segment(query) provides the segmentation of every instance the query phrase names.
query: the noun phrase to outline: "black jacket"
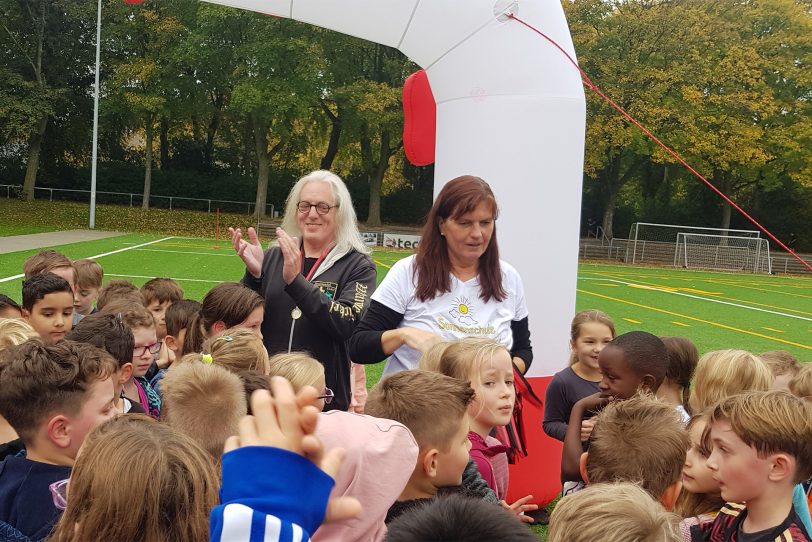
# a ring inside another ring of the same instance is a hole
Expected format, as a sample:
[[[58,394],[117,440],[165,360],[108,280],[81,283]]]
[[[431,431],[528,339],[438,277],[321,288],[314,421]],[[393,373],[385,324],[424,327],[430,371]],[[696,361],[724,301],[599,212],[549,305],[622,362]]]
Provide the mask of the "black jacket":
[[[41,540],[48,536],[61,514],[54,506],[49,487],[51,483],[71,477],[71,467],[54,465],[29,460],[25,458],[8,456],[0,465],[0,532],[3,540],[24,540],[26,536],[31,540]]]
[[[265,298],[265,311],[262,325],[263,341],[270,354],[292,351],[307,351],[324,365],[326,385],[334,391],[336,397],[324,410],[347,410],[350,403],[350,359],[346,342],[369,304],[369,299],[375,288],[377,272],[371,257],[353,250],[343,253],[333,249],[318,267],[310,282],[301,274],[288,286],[282,278],[283,258],[278,246],[266,251],[262,267],[262,275],[258,280],[246,272],[242,282]],[[297,305],[303,314],[297,321],[292,318],[291,312]]]

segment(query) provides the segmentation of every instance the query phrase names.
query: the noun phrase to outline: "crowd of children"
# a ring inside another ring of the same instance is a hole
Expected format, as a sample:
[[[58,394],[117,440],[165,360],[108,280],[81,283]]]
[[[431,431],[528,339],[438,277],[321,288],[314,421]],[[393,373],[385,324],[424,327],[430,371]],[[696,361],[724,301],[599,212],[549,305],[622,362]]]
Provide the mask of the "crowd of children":
[[[326,385],[324,363],[305,351],[268,355],[261,333],[265,300],[240,283],[219,283],[199,302],[187,299],[176,281],[157,277],[139,288],[123,279],[104,282],[104,269],[94,260],[71,260],[55,251],[42,251],[25,262],[21,301],[0,297],[0,541],[188,541],[311,540],[322,541],[537,540],[527,525],[537,507],[531,494],[508,503],[510,443],[505,430],[513,421],[517,397],[511,353],[501,344],[481,337],[438,343],[423,354],[417,369],[390,374],[347,411],[321,412],[336,396]],[[658,337],[640,330],[618,335],[611,317],[599,310],[577,313],[571,325],[569,366],[554,376],[546,391],[543,431],[563,443],[561,469],[563,497],[551,511],[549,541],[812,542],[808,490],[812,473],[812,364],[802,364],[786,352],[709,351],[702,356],[686,337]]]

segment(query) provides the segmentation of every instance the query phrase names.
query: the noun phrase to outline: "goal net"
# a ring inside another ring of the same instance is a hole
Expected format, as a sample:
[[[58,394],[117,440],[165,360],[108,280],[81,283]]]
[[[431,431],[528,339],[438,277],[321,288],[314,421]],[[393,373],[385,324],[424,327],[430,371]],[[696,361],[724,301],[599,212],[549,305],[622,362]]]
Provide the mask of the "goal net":
[[[703,235],[732,238],[760,238],[760,232],[756,230],[728,229],[678,225],[636,222],[631,227],[628,240],[615,240],[618,247],[623,246],[625,255],[624,259],[627,263],[638,264],[650,264],[671,265],[674,259],[675,250],[680,233]]]
[[[770,273],[771,269],[768,240],[755,237],[701,234],[685,232],[678,232],[674,254],[674,265],[678,267],[727,271],[734,271],[758,273]]]

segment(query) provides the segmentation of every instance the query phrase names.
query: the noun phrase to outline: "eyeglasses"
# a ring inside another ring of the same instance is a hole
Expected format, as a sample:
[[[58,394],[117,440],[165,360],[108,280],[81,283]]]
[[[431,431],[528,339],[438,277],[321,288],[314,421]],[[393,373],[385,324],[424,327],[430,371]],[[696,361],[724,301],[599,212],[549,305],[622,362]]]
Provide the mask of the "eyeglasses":
[[[301,201],[297,203],[297,208],[300,213],[309,213],[312,207],[316,207],[317,214],[322,215],[326,215],[333,208],[339,207],[338,204],[331,206],[324,202],[321,202],[314,204],[305,201]]]
[[[148,351],[152,354],[158,354],[161,349],[163,341],[158,341],[154,343],[149,345],[135,347],[133,351],[133,357],[138,358],[144,355]]]
[[[66,510],[67,502],[67,498],[69,479],[65,479],[53,483],[48,486],[52,496],[52,500],[55,508],[62,511]]]
[[[322,392],[322,395],[321,395],[316,398],[321,399],[323,399],[325,404],[330,404],[335,396],[334,391],[327,387],[325,387]]]

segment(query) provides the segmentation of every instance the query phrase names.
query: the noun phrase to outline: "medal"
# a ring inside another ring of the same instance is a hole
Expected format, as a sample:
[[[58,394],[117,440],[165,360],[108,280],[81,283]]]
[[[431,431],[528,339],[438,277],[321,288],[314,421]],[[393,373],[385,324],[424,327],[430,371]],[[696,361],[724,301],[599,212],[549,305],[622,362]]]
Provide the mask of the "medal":
[[[298,307],[294,307],[291,312],[291,316],[293,320],[297,320],[302,316],[302,312],[300,308]]]

